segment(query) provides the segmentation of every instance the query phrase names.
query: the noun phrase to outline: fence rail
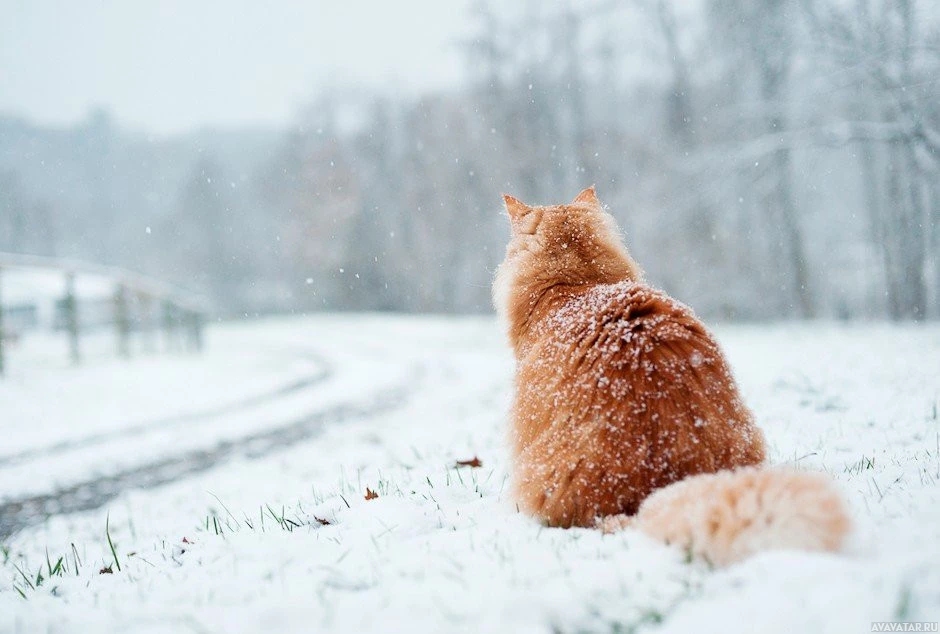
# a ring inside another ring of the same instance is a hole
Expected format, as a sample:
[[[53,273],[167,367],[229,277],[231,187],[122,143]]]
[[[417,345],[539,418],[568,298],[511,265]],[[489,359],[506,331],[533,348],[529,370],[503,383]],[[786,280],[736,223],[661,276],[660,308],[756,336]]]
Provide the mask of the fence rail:
[[[177,347],[183,341],[192,352],[202,350],[204,321],[210,305],[200,296],[170,284],[128,270],[70,259],[0,252],[0,377],[6,368],[5,349],[11,338],[12,330],[4,318],[4,273],[17,270],[43,270],[61,274],[65,289],[57,300],[61,315],[60,325],[67,335],[69,355],[73,363],[81,363],[81,335],[86,328],[82,324],[80,306],[82,300],[77,291],[76,280],[82,276],[93,276],[105,279],[113,288],[110,298],[111,321],[115,329],[117,354],[123,357],[131,356],[131,337],[136,322],[137,330],[148,333],[146,347],[150,351],[154,351],[153,334],[158,328],[164,330],[167,348]],[[155,308],[159,313],[159,319],[154,316]]]

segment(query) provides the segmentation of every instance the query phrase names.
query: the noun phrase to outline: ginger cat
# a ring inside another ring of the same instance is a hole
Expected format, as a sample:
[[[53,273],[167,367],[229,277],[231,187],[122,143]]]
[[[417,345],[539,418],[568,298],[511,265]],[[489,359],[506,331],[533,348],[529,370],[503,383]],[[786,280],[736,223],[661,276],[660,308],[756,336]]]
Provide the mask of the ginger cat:
[[[715,340],[689,308],[643,283],[641,271],[624,247],[612,217],[604,211],[591,187],[580,193],[570,205],[532,207],[504,195],[512,232],[505,259],[498,269],[493,290],[497,311],[505,323],[516,360],[515,398],[512,409],[513,489],[518,508],[552,526],[599,526],[606,530],[630,524],[722,565],[771,546],[830,551],[839,547],[849,527],[842,502],[830,483],[814,475],[782,470],[748,470],[696,478],[668,486],[691,477],[762,464],[766,455],[764,438],[742,400],[727,363]]]

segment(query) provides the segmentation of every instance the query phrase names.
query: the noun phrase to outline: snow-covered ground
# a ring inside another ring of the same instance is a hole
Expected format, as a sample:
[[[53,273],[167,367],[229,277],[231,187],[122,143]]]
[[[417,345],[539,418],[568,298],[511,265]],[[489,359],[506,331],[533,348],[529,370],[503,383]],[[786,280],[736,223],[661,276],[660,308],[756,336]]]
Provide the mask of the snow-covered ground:
[[[714,570],[631,531],[606,536],[591,530],[546,529],[516,512],[509,498],[504,440],[512,363],[493,320],[370,316],[324,316],[215,326],[203,356],[142,356],[126,362],[99,355],[77,370],[57,361],[60,342],[23,340],[10,356],[11,375],[0,384],[0,632],[120,631],[125,632],[505,631],[520,632],[868,632],[872,620],[937,621],[940,614],[940,326],[804,325],[718,327],[718,331],[747,399],[769,437],[773,461],[831,472],[849,501],[857,526],[847,553],[836,556],[783,552],[763,554],[726,570]],[[455,466],[477,457],[481,467]]]

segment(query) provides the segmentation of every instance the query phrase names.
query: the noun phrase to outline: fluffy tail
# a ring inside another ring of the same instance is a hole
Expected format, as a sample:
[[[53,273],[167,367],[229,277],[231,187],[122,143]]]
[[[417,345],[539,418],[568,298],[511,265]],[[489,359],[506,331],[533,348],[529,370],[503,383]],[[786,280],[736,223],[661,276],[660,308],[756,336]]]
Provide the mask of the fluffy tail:
[[[840,549],[851,526],[843,498],[825,475],[784,469],[743,468],[736,470],[694,476],[667,486],[651,494],[642,504],[636,516],[629,519],[617,517],[606,518],[600,522],[601,528],[608,530],[629,525],[667,543],[688,549],[694,556],[702,557],[716,565],[728,565],[761,551],[780,549],[815,551],[835,551]]]

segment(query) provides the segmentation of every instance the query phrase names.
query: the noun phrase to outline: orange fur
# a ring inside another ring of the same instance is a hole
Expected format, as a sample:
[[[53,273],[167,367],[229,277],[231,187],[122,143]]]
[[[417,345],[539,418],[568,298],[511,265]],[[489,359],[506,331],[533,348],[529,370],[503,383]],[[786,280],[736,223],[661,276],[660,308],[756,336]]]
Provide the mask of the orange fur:
[[[643,283],[642,274],[621,241],[612,218],[603,209],[591,187],[566,206],[531,207],[510,196],[504,196],[512,227],[512,237],[494,283],[494,299],[516,357],[516,391],[512,409],[513,489],[519,508],[553,526],[592,526],[600,520],[608,527],[637,512],[651,492],[692,476],[760,464],[765,456],[764,438],[742,400],[727,363],[715,340],[689,308]],[[670,524],[648,520],[651,533],[664,538],[676,537],[656,527]],[[676,513],[675,505],[651,506]]]
[[[684,548],[716,565],[728,565],[765,549],[795,549],[809,551],[832,551],[840,548],[851,526],[842,498],[827,478],[821,474],[779,469],[743,469],[695,476],[655,492],[643,502],[632,525],[653,537]]]

